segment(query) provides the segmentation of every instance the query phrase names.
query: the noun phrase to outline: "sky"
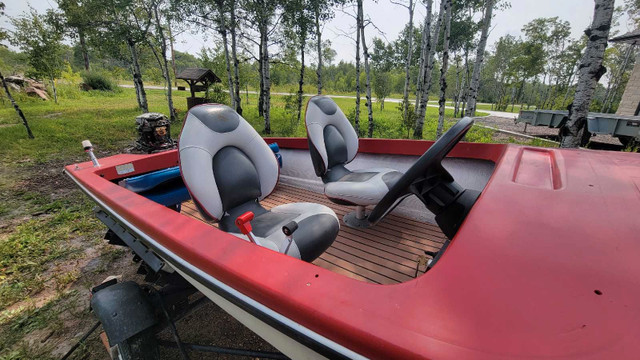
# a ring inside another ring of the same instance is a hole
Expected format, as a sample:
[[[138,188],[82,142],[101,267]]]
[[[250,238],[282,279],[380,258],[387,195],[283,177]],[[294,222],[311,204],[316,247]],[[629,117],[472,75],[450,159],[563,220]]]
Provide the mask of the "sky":
[[[557,16],[561,19],[569,21],[572,26],[572,38],[578,38],[589,25],[592,19],[594,8],[594,0],[510,0],[511,8],[495,12],[488,41],[488,48],[500,37],[508,34],[520,37],[522,26],[535,18]],[[408,22],[408,10],[387,0],[364,0],[364,7],[365,17],[369,18],[376,27],[369,26],[366,31],[367,41],[370,45],[372,37],[382,37],[392,42]],[[355,42],[343,34],[353,32],[355,19],[349,15],[337,10],[334,19],[325,25],[323,31],[323,39],[329,39],[332,43],[332,47],[337,53],[335,61],[343,60],[352,63],[355,59]],[[197,55],[203,46],[213,48],[217,45],[215,37],[185,32],[178,36],[175,45],[176,50]],[[15,16],[27,11],[29,4],[39,11],[49,8],[55,7],[55,2],[51,0],[5,0],[7,16]],[[416,24],[422,23],[426,12],[422,2],[418,0],[414,18]],[[627,17],[623,16],[619,21],[619,25],[613,29],[621,34],[632,30],[627,23]],[[622,6],[625,0],[615,0],[616,6]],[[9,24],[3,19],[0,26],[10,28]],[[439,0],[434,0],[434,9],[438,9]]]

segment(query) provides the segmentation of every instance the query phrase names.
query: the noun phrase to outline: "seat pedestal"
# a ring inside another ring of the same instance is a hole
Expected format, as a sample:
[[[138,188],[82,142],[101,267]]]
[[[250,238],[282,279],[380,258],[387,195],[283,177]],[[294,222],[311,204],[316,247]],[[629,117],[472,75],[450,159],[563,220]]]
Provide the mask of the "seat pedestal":
[[[370,228],[371,224],[368,219],[365,206],[357,205],[355,211],[350,212],[344,215],[343,220],[346,225],[352,228],[360,228],[358,229],[366,228]]]

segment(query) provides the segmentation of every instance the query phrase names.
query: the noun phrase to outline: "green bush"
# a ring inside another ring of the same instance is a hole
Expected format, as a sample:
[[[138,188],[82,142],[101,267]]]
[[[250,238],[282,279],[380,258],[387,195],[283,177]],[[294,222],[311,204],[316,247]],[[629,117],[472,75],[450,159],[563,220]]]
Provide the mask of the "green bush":
[[[89,86],[94,90],[109,91],[116,91],[118,88],[117,84],[109,77],[103,73],[97,72],[84,72],[82,75],[83,83]]]
[[[229,92],[224,89],[220,84],[214,84],[210,86],[206,96],[209,103],[223,104],[230,105]]]

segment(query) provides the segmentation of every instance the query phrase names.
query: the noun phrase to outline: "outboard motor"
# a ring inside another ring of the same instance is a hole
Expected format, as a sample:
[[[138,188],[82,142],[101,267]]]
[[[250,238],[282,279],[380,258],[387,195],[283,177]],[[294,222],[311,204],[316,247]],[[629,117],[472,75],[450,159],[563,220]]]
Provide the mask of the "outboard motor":
[[[144,152],[151,153],[176,148],[176,143],[171,139],[170,132],[170,121],[164,114],[158,113],[146,113],[136,117],[136,126],[139,136],[138,140],[136,142],[136,149]]]

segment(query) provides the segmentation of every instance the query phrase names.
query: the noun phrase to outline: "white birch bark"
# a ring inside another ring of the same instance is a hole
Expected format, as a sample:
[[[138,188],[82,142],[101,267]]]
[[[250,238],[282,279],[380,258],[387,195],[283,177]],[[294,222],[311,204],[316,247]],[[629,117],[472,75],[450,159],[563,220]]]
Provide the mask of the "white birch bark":
[[[439,34],[442,21],[444,7],[444,3],[441,1],[440,6],[439,15],[433,35],[430,35],[427,44],[429,53],[426,63],[422,65],[425,66],[423,77],[421,81],[423,82],[420,102],[416,107],[416,122],[413,137],[419,139],[421,139],[423,135],[423,129],[429,92],[431,87],[431,79],[433,70],[435,53],[439,39]],[[428,0],[427,5],[427,15],[429,18],[429,28],[430,28],[432,0]]]
[[[439,115],[436,134],[436,138],[440,138],[443,132],[446,98],[446,92],[447,86],[446,75],[448,67],[449,53],[449,45],[451,25],[451,10],[452,0],[443,0],[445,9],[444,20],[443,52],[442,55],[442,64],[440,76],[440,87],[439,110]]]
[[[495,4],[495,0],[486,0],[485,5],[485,12],[483,20],[483,25],[481,33],[480,41],[478,45],[472,76],[469,86],[465,115],[473,117],[475,116],[476,108],[476,103],[479,85],[479,79],[484,59],[484,55],[489,31],[491,24],[493,8]]]

